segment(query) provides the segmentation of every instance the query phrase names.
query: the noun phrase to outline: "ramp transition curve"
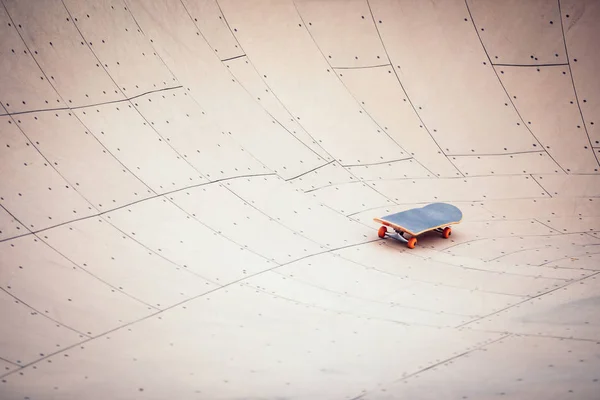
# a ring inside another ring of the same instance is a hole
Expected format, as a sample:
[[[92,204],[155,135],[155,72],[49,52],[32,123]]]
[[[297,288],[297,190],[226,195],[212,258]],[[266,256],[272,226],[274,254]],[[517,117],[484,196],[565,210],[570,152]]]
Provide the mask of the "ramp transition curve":
[[[600,388],[600,57],[600,2],[593,0],[533,0],[529,1],[457,0],[240,1],[230,0],[0,0],[0,399],[598,399]],[[447,241],[435,234],[423,235],[414,251],[395,241],[379,240],[373,218],[434,202],[447,202],[460,207],[465,217]]]

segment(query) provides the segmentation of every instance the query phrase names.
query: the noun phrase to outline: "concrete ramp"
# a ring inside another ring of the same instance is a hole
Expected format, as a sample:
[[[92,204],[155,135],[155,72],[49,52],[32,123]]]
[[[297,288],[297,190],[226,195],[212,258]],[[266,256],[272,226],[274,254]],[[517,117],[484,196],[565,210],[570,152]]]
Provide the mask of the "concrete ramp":
[[[0,0],[0,396],[1,400],[162,399],[254,400],[297,399],[600,399],[600,4],[597,0],[397,0],[150,0]],[[393,239],[379,239],[374,218],[438,201],[459,206],[465,216],[446,241],[436,232],[420,235],[415,250]]]

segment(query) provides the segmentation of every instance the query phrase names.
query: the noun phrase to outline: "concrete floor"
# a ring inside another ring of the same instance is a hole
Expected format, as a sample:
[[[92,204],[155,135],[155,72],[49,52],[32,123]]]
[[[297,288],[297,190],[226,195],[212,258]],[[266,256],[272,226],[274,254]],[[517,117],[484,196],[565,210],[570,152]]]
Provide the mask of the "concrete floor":
[[[271,399],[600,399],[600,46],[600,1],[594,0],[403,0],[290,1],[189,0],[0,0],[0,399]],[[460,207],[465,217],[446,241],[437,234],[423,234],[414,250],[392,239],[379,240],[373,218],[440,200]]]

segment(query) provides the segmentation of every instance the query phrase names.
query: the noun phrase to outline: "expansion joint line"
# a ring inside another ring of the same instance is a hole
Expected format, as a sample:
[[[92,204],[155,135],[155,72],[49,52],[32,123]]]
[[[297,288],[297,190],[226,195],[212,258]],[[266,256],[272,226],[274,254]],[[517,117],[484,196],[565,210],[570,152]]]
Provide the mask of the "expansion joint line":
[[[547,150],[540,141],[527,124],[513,101],[499,75],[495,68],[492,67],[495,75],[500,85],[520,120],[523,125],[535,140],[540,147],[552,160],[566,175],[567,172],[554,158]],[[488,51],[484,44],[480,34],[478,30],[467,0],[465,0],[465,5],[474,29],[483,50],[490,65],[492,65],[492,61]]]

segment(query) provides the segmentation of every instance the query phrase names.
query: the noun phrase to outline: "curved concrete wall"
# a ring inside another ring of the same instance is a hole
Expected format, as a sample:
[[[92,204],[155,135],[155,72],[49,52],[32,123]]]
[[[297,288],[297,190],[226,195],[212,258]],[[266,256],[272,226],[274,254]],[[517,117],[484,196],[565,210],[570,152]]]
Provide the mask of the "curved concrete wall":
[[[467,399],[597,399],[600,392],[600,82],[600,3],[594,0],[468,1],[373,0],[319,1],[153,0],[0,0],[0,399]],[[376,217],[441,200],[462,208],[464,219],[447,241],[434,234],[420,235],[417,249],[377,237]]]

